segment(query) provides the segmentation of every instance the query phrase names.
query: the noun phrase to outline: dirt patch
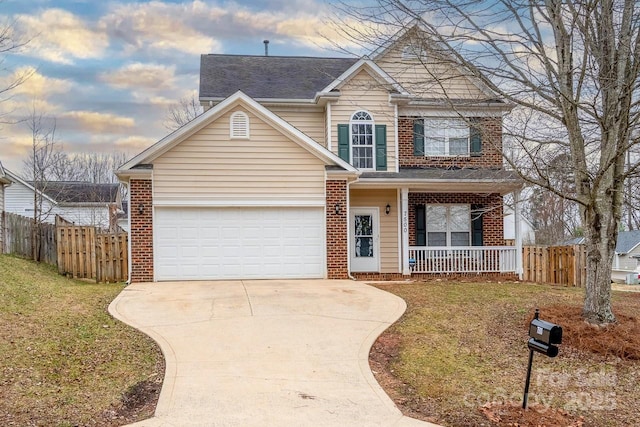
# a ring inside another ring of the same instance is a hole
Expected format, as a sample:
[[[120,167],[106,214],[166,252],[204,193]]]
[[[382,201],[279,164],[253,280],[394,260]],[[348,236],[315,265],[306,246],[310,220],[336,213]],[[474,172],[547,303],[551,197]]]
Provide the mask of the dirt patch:
[[[104,412],[101,417],[102,421],[96,424],[101,427],[115,427],[124,425],[139,421],[153,416],[159,397],[162,386],[162,374],[155,378],[139,382],[128,389],[123,395],[120,402]]]
[[[513,402],[500,403],[490,403],[485,405],[479,409],[487,419],[495,425],[500,426],[527,427],[537,427],[541,426],[550,427],[582,427],[584,424],[583,418],[570,415],[567,412],[538,405],[529,406],[526,410],[522,409],[521,404]]]

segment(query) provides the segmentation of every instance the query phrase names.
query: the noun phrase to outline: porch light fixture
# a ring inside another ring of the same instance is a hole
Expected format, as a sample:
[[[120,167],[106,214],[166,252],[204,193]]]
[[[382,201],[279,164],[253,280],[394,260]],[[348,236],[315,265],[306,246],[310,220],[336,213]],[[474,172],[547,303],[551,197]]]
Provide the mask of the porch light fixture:
[[[335,214],[338,215],[340,214],[341,210],[341,208],[340,203],[336,203],[334,207],[335,210]]]
[[[144,210],[144,204],[142,203],[140,203],[138,207],[138,212],[141,216],[143,214]]]
[[[386,215],[389,215],[391,210],[391,208],[390,204],[387,204],[385,210]]]

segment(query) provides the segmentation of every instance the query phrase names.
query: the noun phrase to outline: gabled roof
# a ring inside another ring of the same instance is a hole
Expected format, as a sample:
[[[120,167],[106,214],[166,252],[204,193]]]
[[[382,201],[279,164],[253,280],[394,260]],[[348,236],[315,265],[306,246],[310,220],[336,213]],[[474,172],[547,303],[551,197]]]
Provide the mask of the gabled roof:
[[[632,231],[619,231],[618,236],[615,252],[619,254],[627,254],[633,250],[640,245],[640,230],[636,230]]]
[[[114,203],[118,201],[119,195],[119,184],[99,184],[76,181],[47,181],[44,189],[38,189],[37,191],[42,194],[45,199],[54,204],[82,204],[86,203],[95,204]],[[10,182],[19,183],[26,187],[35,193],[36,189],[33,182],[24,180],[11,171],[5,169],[3,170]]]
[[[120,167],[116,173],[121,178],[128,176],[133,172],[138,171],[141,166],[148,168],[148,164],[161,155],[221,116],[226,112],[238,105],[241,105],[285,135],[289,137],[300,146],[321,160],[327,165],[335,165],[348,172],[358,173],[358,170],[322,146],[302,132],[242,92],[238,91],[231,96],[159,141],[136,156]]]
[[[429,38],[429,42],[437,47],[437,55],[449,61],[451,66],[455,68],[460,75],[466,78],[479,90],[486,96],[488,101],[494,103],[505,103],[499,98],[496,93],[492,90],[478,78],[470,74],[466,68],[456,60],[452,56],[450,48],[441,43],[436,40]],[[380,44],[380,46],[369,55],[374,61],[381,58],[397,43],[412,32],[418,31],[422,33],[422,37],[429,37],[424,29],[424,22],[415,19],[405,25],[395,34]],[[464,100],[468,102],[473,100]]]
[[[409,96],[409,93],[385,71],[372,61],[368,59],[361,59],[356,62],[328,85],[320,91],[324,93],[329,92],[336,89],[340,89],[342,85],[350,80],[354,76],[363,70],[367,70],[369,74],[381,84],[387,86],[397,93],[404,95]]]
[[[62,204],[67,203],[113,203],[117,202],[119,188],[119,184],[99,183],[101,184],[73,181],[48,181],[43,193]]]
[[[359,58],[334,58],[267,56],[236,55],[208,54],[201,56],[199,97],[201,101],[212,99],[217,100],[226,98],[240,90],[251,98],[261,100],[269,99],[290,100],[314,99],[315,95],[357,62]]]
[[[11,182],[11,180],[7,177],[4,169],[1,162],[0,163],[0,184],[10,184]]]

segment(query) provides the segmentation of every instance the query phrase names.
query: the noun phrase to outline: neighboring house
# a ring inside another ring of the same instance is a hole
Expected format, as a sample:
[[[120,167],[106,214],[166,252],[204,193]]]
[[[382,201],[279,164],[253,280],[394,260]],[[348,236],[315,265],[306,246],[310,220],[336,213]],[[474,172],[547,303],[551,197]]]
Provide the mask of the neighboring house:
[[[465,76],[463,70],[438,63],[437,54],[417,47],[416,27],[397,35],[392,42],[365,58],[334,58],[208,55],[201,56],[200,99],[206,112],[133,158],[116,172],[129,189],[131,282],[150,281],[285,278],[348,278],[387,279],[434,273],[518,273],[522,253],[515,247],[504,247],[503,195],[521,190],[522,182],[513,171],[504,170],[502,158],[502,115],[512,108],[479,83]],[[446,101],[444,90],[454,102]]]
[[[5,187],[9,185],[12,182],[6,174],[1,162],[0,163],[0,253],[3,253],[4,249],[4,240],[3,242],[4,234],[4,218],[5,206],[4,201]]]
[[[613,265],[612,280],[626,282],[626,276],[630,273],[640,273],[640,230],[632,231],[620,231],[618,234]]]
[[[78,225],[89,225],[107,229],[115,227],[117,210],[121,209],[121,198],[118,184],[96,184],[84,182],[48,181],[42,190],[37,190],[42,200],[41,221],[53,224],[57,215],[61,217],[68,222]],[[5,211],[31,218],[34,216],[34,195],[36,191],[32,182],[27,182],[5,168],[6,175],[12,180],[12,184],[5,189]]]
[[[612,266],[612,281],[621,282],[626,282],[626,276],[630,273],[640,273],[640,230],[632,231],[619,231]],[[577,237],[566,242],[565,245],[581,245],[585,243],[585,237]]]
[[[514,209],[509,206],[504,206],[504,215],[503,219],[504,233],[504,239],[508,242],[515,242],[516,235],[515,224],[515,214]],[[521,215],[520,216],[520,234],[522,237],[522,243],[525,245],[535,245],[535,230],[532,224],[528,219]]]
[[[118,211],[117,216],[117,224],[119,228],[123,230],[128,232],[129,228],[129,223],[128,204],[128,200],[123,200],[121,205],[122,207],[120,211]]]

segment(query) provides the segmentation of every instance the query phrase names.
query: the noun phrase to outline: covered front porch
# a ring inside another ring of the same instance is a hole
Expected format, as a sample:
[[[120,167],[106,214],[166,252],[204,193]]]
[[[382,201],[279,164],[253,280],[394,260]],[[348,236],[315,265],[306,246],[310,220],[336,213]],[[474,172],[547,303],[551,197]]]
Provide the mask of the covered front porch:
[[[349,186],[349,272],[357,278],[405,278],[413,275],[434,274],[479,274],[522,275],[522,245],[518,227],[516,227],[516,246],[506,246],[504,240],[503,213],[503,195],[513,193],[514,200],[518,200],[521,183],[511,172],[490,170],[475,174],[464,171],[439,171],[436,177],[430,179],[423,173],[410,179],[407,173],[364,174],[360,179]],[[467,179],[451,179],[447,172],[456,172]],[[516,202],[516,216],[519,217],[519,204]]]

